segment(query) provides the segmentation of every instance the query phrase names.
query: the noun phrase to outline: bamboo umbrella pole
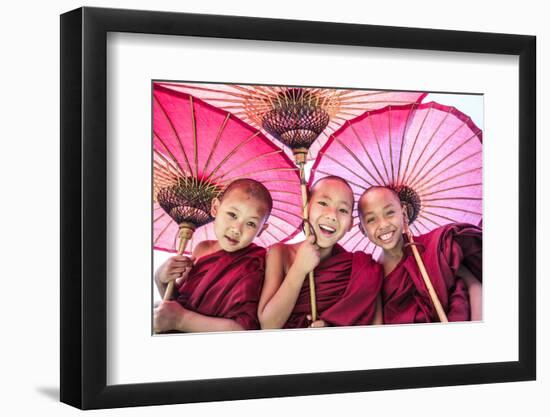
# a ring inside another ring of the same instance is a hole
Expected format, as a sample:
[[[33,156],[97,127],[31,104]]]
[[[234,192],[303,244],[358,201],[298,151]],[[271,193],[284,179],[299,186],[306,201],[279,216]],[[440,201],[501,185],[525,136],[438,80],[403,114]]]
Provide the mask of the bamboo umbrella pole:
[[[192,223],[183,222],[179,226],[179,238],[178,255],[182,255],[186,248],[188,242],[192,237],[195,227]],[[167,301],[171,299],[174,287],[174,281],[170,281],[167,285],[167,287],[164,294],[163,301]]]
[[[431,299],[434,306],[440,322],[447,323],[448,321],[447,317],[438,297],[434,289],[420,254],[413,239],[412,233],[411,233],[407,223],[405,221],[404,225],[405,233],[406,234],[414,256]]]
[[[304,225],[304,232],[307,239],[310,235],[310,230],[308,220],[308,198],[304,167],[307,156],[307,149],[301,148],[294,150],[295,161],[299,168],[300,176],[302,200]],[[315,287],[314,272],[310,270],[309,277],[310,299],[312,323],[317,320],[317,313],[316,300]]]

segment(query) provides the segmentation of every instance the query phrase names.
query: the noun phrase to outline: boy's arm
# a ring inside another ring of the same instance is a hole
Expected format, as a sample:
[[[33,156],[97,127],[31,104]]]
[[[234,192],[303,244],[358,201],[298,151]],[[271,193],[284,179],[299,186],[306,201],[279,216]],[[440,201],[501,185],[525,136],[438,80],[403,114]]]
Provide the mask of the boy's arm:
[[[162,303],[155,311],[154,316],[154,328],[155,332],[163,332],[171,330],[176,330],[182,332],[201,332],[228,331],[245,330],[242,326],[234,320],[231,319],[212,317],[200,314],[184,308],[178,302],[172,301]]]
[[[471,318],[472,321],[478,321],[482,320],[482,286],[481,282],[477,279],[469,269],[461,264],[457,272],[457,276],[461,278],[464,282],[468,290],[469,298],[470,300]]]
[[[264,282],[258,308],[258,316],[260,323],[262,329],[282,328],[289,318],[295,305],[304,281],[309,271],[304,270],[297,260],[298,253],[294,262],[284,277],[284,246],[281,244],[272,246],[266,256],[266,270]]]

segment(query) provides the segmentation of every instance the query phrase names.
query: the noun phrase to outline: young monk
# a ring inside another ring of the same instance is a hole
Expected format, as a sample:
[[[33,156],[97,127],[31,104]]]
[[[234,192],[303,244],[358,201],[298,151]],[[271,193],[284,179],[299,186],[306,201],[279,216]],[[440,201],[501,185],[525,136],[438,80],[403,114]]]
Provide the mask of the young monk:
[[[258,329],[257,307],[265,271],[265,250],[251,242],[269,226],[266,222],[272,208],[272,199],[268,190],[259,182],[249,179],[241,179],[233,182],[228,186],[221,197],[212,201],[211,214],[214,218],[214,232],[217,240],[201,242],[194,250],[193,257],[175,256],[166,261],[155,273],[155,281],[162,297],[168,282],[174,280],[177,289],[176,300],[161,303],[154,311],[154,332],[163,332],[173,330],[184,332],[224,331]]]
[[[320,180],[311,189],[308,213],[312,235],[303,242],[294,244],[276,244],[269,249],[266,261],[266,275],[258,309],[259,320],[262,328],[293,328],[376,324],[381,323],[381,305],[379,293],[382,282],[382,268],[372,260],[371,256],[361,252],[353,254],[346,251],[336,243],[351,229],[354,202],[353,193],[346,181],[334,175]],[[316,300],[319,319],[311,323],[311,311],[308,273],[315,270]]]
[[[408,221],[407,210],[402,204],[396,192],[386,187],[371,187],[361,197],[358,204],[361,229],[374,244],[382,248],[382,253],[378,261],[383,265],[385,277],[382,292],[383,316],[385,324],[427,322],[438,321],[436,312],[420,272],[410,248],[406,247],[407,239],[404,235],[404,223]],[[437,228],[426,234],[414,237],[431,281],[449,321],[481,320],[481,301],[482,295],[481,280],[482,240],[481,231],[478,227],[466,224],[451,224]]]

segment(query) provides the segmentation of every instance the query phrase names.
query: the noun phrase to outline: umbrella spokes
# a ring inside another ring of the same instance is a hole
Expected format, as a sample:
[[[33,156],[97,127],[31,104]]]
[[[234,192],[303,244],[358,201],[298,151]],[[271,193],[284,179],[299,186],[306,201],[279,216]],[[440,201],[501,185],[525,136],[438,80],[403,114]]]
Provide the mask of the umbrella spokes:
[[[208,84],[164,82],[159,84],[173,91],[185,92],[230,112],[247,123],[260,129],[292,150],[298,147],[304,148],[309,154],[309,159],[314,159],[330,135],[347,121],[354,118],[367,111],[383,108],[389,105],[402,105],[421,101],[426,94],[421,92],[412,92],[356,90],[328,88],[225,84]]]
[[[411,230],[416,233],[425,233],[445,224],[458,222],[478,224],[482,216],[482,132],[470,119],[455,108],[433,103],[390,106],[383,109],[371,111],[345,123],[339,130],[332,134],[327,142],[319,152],[319,157],[312,168],[311,183],[325,176],[338,175],[347,180],[358,199],[369,188],[375,186],[387,187],[395,191],[405,207]],[[359,230],[357,226],[353,226],[352,231],[342,244],[347,250],[361,250],[363,246],[366,251],[372,252],[376,249]]]
[[[178,178],[175,184],[166,187],[160,188],[157,194],[156,199],[159,204],[172,219],[180,226],[183,222],[194,224],[196,228],[204,225],[213,220],[210,211],[212,200],[221,194],[221,188],[207,181],[204,182],[193,177]]]
[[[273,104],[273,109],[265,114],[262,119],[262,127],[276,138],[292,149],[301,148],[309,148],[313,142],[327,126],[330,120],[329,112],[323,106],[328,104],[326,100],[312,92],[299,88],[292,88],[279,92]]]

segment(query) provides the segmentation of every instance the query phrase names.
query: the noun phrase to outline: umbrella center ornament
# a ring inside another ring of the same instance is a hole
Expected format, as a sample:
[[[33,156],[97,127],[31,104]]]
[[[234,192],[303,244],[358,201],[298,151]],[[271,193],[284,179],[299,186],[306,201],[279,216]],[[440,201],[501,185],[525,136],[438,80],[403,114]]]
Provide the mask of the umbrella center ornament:
[[[401,186],[394,189],[397,193],[399,198],[406,208],[409,225],[413,223],[417,218],[421,208],[421,200],[417,193],[411,188],[407,186]]]
[[[308,149],[315,140],[327,126],[330,120],[329,114],[322,106],[323,100],[311,92],[301,88],[294,88],[281,91],[273,101],[272,105],[272,109],[263,116],[262,125],[265,130],[289,147],[294,150],[301,148]]]
[[[221,190],[217,185],[201,181],[191,177],[179,178],[175,184],[159,189],[157,196],[157,200],[159,204],[178,225],[189,224],[194,229],[211,222],[213,218],[210,213],[212,199],[220,196]]]

